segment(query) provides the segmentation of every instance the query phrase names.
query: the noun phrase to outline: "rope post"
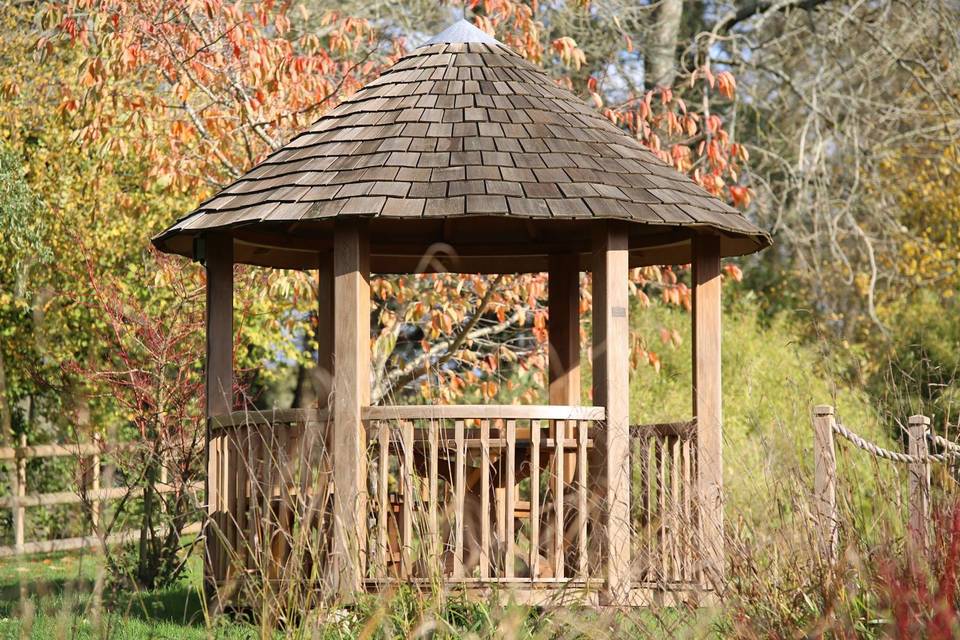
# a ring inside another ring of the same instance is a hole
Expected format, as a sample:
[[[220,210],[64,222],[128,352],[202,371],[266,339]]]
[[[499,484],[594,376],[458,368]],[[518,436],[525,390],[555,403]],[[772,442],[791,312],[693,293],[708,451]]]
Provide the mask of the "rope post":
[[[927,436],[931,419],[922,415],[915,415],[908,418],[908,454],[918,460],[908,462],[909,492],[909,519],[908,530],[909,538],[916,550],[927,550],[927,533],[929,518],[929,505],[930,483]]]
[[[820,535],[821,557],[826,563],[832,564],[836,559],[839,542],[839,535],[836,502],[836,462],[833,433],[835,421],[834,407],[827,405],[819,405],[814,408],[813,424],[814,428],[814,469],[815,473],[814,506],[817,529]]]

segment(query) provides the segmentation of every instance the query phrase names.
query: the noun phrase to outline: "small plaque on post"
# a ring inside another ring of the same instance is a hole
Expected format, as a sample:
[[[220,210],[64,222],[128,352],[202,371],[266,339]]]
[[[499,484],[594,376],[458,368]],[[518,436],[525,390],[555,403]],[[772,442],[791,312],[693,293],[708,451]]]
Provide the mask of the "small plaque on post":
[[[621,306],[615,306],[611,308],[612,316],[616,318],[622,318],[627,317],[626,308]]]

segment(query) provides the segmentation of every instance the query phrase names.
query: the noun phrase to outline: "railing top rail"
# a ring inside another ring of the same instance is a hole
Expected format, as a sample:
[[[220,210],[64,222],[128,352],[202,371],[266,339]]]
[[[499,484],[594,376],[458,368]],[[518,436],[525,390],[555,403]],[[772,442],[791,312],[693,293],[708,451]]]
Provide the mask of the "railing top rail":
[[[37,458],[85,456],[95,455],[101,453],[106,449],[116,448],[116,444],[112,447],[107,447],[92,443],[71,444],[41,444],[18,447],[6,447],[0,448],[0,461],[9,461],[22,458],[32,459]]]
[[[603,420],[605,416],[605,407],[588,406],[543,405],[404,405],[400,406],[375,406],[365,407],[362,411],[363,420],[461,419],[530,419],[553,420]]]
[[[605,416],[605,407],[589,406],[542,405],[394,405],[390,406],[371,406],[362,408],[362,419],[369,420],[461,419],[531,419],[554,420],[603,420]],[[278,409],[274,410],[243,410],[212,417],[211,421],[214,428],[221,428],[246,425],[312,422],[327,422],[331,413],[326,409]]]

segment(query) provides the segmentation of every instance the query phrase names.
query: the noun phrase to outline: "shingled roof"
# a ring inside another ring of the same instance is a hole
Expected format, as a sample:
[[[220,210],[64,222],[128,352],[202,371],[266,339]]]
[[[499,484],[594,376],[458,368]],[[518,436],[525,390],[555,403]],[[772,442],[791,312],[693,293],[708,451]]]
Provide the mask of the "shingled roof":
[[[265,160],[153,239],[159,249],[191,256],[193,237],[207,230],[270,229],[293,235],[336,217],[359,216],[382,220],[458,219],[477,216],[530,219],[535,221],[613,219],[660,228],[715,229],[724,236],[724,255],[746,254],[770,245],[770,237],[741,214],[669,166],[571,92],[557,85],[544,71],[469,23],[460,22],[410,53]]]

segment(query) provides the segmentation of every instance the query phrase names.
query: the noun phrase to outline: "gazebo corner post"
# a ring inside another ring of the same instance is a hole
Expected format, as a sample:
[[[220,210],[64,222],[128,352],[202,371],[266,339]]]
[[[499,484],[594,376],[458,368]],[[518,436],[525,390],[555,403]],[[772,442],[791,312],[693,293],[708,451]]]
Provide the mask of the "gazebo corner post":
[[[594,230],[592,259],[593,297],[593,390],[594,404],[605,407],[606,425],[601,445],[603,450],[602,484],[605,507],[603,551],[603,567],[606,579],[604,599],[610,605],[625,605],[629,603],[631,587],[631,548],[629,446],[629,319],[628,280],[629,265],[627,228],[619,223],[603,221]]]
[[[205,454],[207,467],[205,482],[206,514],[203,533],[205,554],[204,559],[204,588],[208,601],[218,597],[218,587],[226,578],[228,558],[223,542],[224,529],[227,519],[222,492],[226,460],[225,439],[217,429],[213,418],[227,414],[233,409],[233,270],[234,260],[233,239],[226,234],[210,233],[202,237],[206,282],[206,355],[205,380],[206,426]]]
[[[723,502],[721,350],[721,251],[719,235],[696,235],[692,241],[692,310],[693,414],[696,420],[697,480],[697,501],[699,520],[700,545],[704,586],[718,591],[724,581],[724,525]]]
[[[335,587],[341,600],[351,600],[362,590],[366,556],[366,441],[362,413],[370,400],[370,297],[369,236],[365,220],[339,218],[334,224],[333,289],[336,311],[333,325],[334,331],[333,420],[331,451],[333,459],[333,574]]]

